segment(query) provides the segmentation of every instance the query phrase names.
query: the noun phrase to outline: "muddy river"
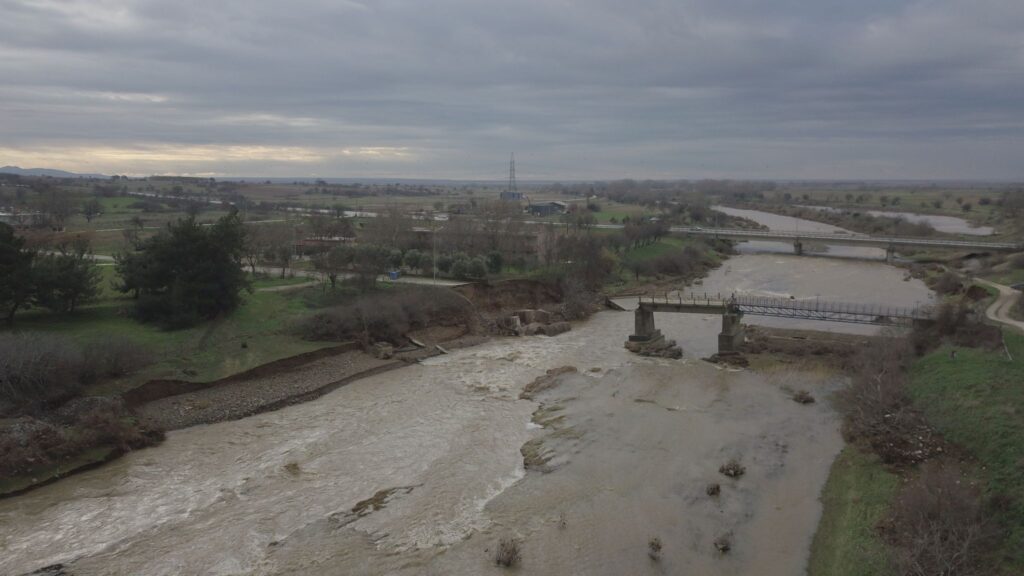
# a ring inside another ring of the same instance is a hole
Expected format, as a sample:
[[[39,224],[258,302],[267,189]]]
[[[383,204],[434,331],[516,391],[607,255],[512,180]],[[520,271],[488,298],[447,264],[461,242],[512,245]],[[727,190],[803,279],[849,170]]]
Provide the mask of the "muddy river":
[[[521,574],[751,574],[788,576],[802,573],[820,513],[818,496],[842,441],[827,395],[842,383],[827,373],[729,370],[698,360],[714,351],[720,319],[711,316],[658,314],[658,327],[685,348],[684,360],[645,359],[625,352],[622,343],[634,325],[632,313],[607,311],[598,314],[561,336],[497,340],[353,383],[315,401],[240,420],[172,432],[162,444],[16,498],[0,501],[0,574],[19,574],[61,562],[74,574],[501,574],[492,559],[499,538],[515,538],[521,546]],[[759,293],[871,303],[881,294],[906,303],[929,300],[928,289],[881,262],[747,252],[731,259],[694,289]],[[568,365],[579,368],[532,401],[518,398],[523,386],[550,368]],[[520,448],[531,440],[548,461],[545,470],[525,469]],[[721,476],[717,468],[733,457],[747,469],[738,480]],[[798,405],[788,397],[797,388],[810,390],[820,402]],[[647,544],[655,536],[663,543],[660,561],[650,559]],[[713,543],[724,536],[732,543],[729,554],[719,554]],[[712,498],[705,493],[708,483],[721,483],[721,494]]]

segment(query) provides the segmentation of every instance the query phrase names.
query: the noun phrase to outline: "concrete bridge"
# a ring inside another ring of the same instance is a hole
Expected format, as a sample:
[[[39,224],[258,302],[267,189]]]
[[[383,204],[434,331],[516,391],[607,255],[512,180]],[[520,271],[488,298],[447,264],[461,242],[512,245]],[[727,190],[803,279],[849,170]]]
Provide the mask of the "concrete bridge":
[[[929,322],[933,320],[932,309],[921,307],[902,307],[807,300],[800,300],[740,295],[680,295],[675,298],[640,298],[635,313],[635,328],[627,343],[627,348],[636,351],[661,348],[664,337],[654,324],[654,312],[717,314],[722,315],[722,329],[718,337],[719,353],[735,352],[743,340],[742,318],[745,314],[810,320],[893,326],[910,326],[920,322]]]
[[[804,242],[835,245],[861,246],[881,248],[886,251],[887,260],[891,260],[897,248],[917,248],[995,252],[1011,252],[1024,250],[1024,246],[1018,243],[1008,242],[992,242],[968,240],[906,237],[881,237],[839,232],[834,233],[812,232],[751,230],[723,228],[671,227],[670,232],[684,235],[726,239],[731,240],[756,240],[792,243],[796,254],[803,254]]]

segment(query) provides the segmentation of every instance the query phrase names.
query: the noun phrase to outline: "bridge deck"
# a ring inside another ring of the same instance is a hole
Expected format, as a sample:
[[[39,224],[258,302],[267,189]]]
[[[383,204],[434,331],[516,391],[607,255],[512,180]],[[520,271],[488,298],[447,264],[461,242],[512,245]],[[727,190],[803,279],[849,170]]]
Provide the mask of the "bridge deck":
[[[1003,251],[1020,251],[1022,247],[1019,243],[932,238],[884,236],[872,236],[850,233],[828,233],[804,231],[753,230],[720,228],[672,227],[670,232],[688,235],[739,240],[758,240],[788,242],[798,241],[828,244],[868,246],[883,248],[911,246],[915,247]]]
[[[919,321],[931,320],[933,316],[931,309],[920,307],[900,307],[877,304],[866,304],[777,298],[742,295],[732,295],[725,297],[718,295],[681,294],[676,298],[640,298],[639,307],[656,312],[723,314],[729,312],[763,316],[877,325],[904,325]]]

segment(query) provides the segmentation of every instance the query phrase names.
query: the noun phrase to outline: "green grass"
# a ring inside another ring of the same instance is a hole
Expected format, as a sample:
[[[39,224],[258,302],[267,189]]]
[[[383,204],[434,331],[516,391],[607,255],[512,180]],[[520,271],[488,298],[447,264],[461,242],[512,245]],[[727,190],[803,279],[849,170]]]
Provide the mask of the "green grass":
[[[885,517],[887,509],[899,486],[899,478],[886,470],[875,457],[853,446],[847,446],[833,464],[829,477],[821,497],[824,509],[812,546],[808,570],[809,576],[885,576],[889,574],[889,551],[875,527]]]
[[[331,345],[327,342],[310,342],[302,340],[293,332],[293,323],[311,313],[305,293],[311,290],[320,293],[317,287],[281,292],[256,292],[244,295],[244,304],[230,315],[189,329],[166,331],[152,325],[139,323],[130,317],[132,302],[110,286],[115,277],[113,267],[102,267],[104,292],[99,301],[83,307],[72,315],[58,314],[43,310],[32,310],[20,313],[15,319],[14,330],[60,333],[84,344],[111,335],[127,338],[144,346],[155,356],[157,362],[138,373],[122,379],[103,383],[93,389],[92,393],[114,393],[128,389],[152,378],[175,378],[193,380],[209,380],[223,377],[267,362]],[[278,285],[306,279],[259,280],[258,285]]]
[[[1009,497],[1006,504],[999,506],[998,518],[1006,525],[1005,557],[1009,573],[1024,573],[1024,336],[1005,331],[1006,345],[1014,361],[1009,360],[1003,350],[958,349],[956,358],[950,358],[950,348],[941,348],[919,360],[912,370],[911,393],[916,405],[923,409],[928,419],[947,439],[969,451],[977,460],[976,472],[985,481],[988,495],[1001,495]]]
[[[1000,272],[990,275],[986,275],[985,278],[993,282],[1006,285],[1012,285],[1022,283],[1024,283],[1024,269],[1014,269],[1011,270]]]
[[[677,251],[687,244],[686,239],[674,237],[665,237],[649,245],[631,249],[626,251],[624,255],[624,259],[629,260],[648,260],[656,258],[665,254]]]

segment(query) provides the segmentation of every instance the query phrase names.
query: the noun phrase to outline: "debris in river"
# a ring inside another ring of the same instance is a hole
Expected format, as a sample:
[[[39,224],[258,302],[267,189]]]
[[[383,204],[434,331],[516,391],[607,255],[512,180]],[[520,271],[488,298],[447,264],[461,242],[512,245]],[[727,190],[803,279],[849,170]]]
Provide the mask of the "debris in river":
[[[659,537],[651,537],[648,543],[648,555],[652,560],[656,561],[660,561],[661,557],[662,549],[662,543]]]
[[[284,465],[284,470],[289,474],[293,476],[297,476],[301,474],[301,468],[299,464],[294,461],[290,461]]]
[[[711,483],[706,486],[706,494],[711,497],[716,497],[720,495],[721,489],[720,484],[716,483]]]
[[[731,549],[732,544],[731,539],[732,536],[730,532],[725,534],[721,535],[715,539],[713,544],[718,552],[723,554],[728,553]]]
[[[740,464],[736,458],[730,460],[719,468],[720,473],[731,478],[738,478],[745,474],[745,467]]]
[[[810,404],[815,402],[815,398],[806,390],[798,390],[791,398],[796,402],[802,404]]]
[[[495,563],[500,566],[507,567],[511,567],[517,564],[520,560],[521,556],[517,541],[511,538],[502,538],[499,542],[495,555]]]

